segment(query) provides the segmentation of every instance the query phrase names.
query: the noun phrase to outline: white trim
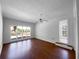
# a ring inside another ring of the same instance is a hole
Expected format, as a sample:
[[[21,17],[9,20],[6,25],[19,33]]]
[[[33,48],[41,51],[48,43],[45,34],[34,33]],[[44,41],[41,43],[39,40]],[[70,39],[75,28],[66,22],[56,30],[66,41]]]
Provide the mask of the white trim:
[[[76,40],[75,44],[76,42],[75,47],[76,45],[75,49],[76,53],[75,51],[76,55],[76,59],[78,59],[78,20],[77,16],[78,18],[77,11],[77,1],[75,0],[73,2],[73,13],[74,11],[73,15],[74,13],[75,23],[75,29],[74,27],[75,31],[75,42]]]
[[[70,50],[74,49],[73,48],[63,44],[58,44],[56,43],[54,44],[63,48],[65,48]]]
[[[40,40],[42,40],[48,42],[55,44],[55,41],[51,41],[50,39],[40,39],[42,38],[34,37]]]
[[[55,41],[51,41],[47,39],[43,39],[35,37],[39,40],[40,40],[52,43],[58,46],[71,50],[74,48],[71,47],[66,46],[68,45],[62,45],[58,44],[57,45]]]
[[[2,50],[3,44],[1,47],[0,45],[1,50],[0,51],[0,56],[2,52]]]

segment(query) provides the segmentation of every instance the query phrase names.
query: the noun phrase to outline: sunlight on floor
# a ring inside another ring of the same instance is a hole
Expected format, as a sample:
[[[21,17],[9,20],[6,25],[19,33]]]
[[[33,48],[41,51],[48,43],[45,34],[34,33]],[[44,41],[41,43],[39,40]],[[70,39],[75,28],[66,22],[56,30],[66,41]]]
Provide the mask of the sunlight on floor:
[[[16,43],[12,43],[9,47],[8,54],[9,52],[8,58],[13,58],[16,54],[17,51],[17,55],[16,58],[22,56],[26,55],[25,54],[25,51],[27,55],[30,51],[31,47],[31,40],[27,40],[25,41]]]

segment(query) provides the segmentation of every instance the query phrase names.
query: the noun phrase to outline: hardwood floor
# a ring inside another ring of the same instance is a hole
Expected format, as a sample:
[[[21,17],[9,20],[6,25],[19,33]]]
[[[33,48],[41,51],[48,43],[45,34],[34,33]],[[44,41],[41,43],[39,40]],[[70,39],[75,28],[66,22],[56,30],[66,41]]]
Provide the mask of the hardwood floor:
[[[51,43],[46,42],[41,40],[35,39],[28,39],[28,40],[17,42],[9,44],[4,45],[3,48],[2,53],[0,57],[2,59],[75,59],[75,52],[73,51],[62,48],[59,47]]]

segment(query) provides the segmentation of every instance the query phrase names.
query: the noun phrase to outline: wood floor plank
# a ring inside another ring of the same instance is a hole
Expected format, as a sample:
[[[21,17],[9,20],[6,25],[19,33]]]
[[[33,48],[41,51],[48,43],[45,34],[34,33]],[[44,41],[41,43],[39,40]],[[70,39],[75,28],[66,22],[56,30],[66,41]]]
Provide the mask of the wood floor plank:
[[[59,47],[51,43],[46,42],[41,40],[35,39],[30,39],[22,41],[9,44],[5,44],[3,47],[1,56],[0,57],[2,59],[75,59],[75,52],[73,51],[62,48]]]

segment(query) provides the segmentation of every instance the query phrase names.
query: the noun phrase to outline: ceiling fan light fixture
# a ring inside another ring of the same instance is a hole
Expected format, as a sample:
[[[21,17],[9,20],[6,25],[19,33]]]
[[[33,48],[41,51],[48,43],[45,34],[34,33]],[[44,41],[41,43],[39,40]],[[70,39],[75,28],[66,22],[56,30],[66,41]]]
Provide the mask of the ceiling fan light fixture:
[[[39,19],[39,22],[46,22],[48,21],[44,19],[46,18],[43,17],[43,14],[40,14],[40,18],[41,16],[42,18]]]

